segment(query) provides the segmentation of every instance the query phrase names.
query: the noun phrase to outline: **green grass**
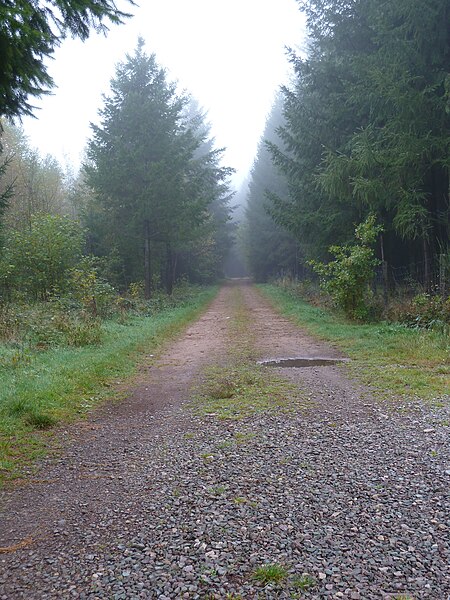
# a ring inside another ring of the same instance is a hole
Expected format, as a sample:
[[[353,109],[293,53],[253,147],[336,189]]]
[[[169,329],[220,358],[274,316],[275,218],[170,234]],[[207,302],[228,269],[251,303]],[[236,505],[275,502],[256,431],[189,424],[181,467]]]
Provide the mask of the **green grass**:
[[[450,392],[450,338],[443,334],[426,330],[415,330],[396,324],[386,323],[364,324],[353,323],[325,309],[316,307],[280,288],[273,285],[262,285],[258,288],[282,313],[307,330],[310,334],[329,342],[349,356],[352,360],[350,368],[364,382],[380,392],[402,397],[418,397],[424,399],[437,399]]]
[[[264,412],[283,411],[292,410],[294,406],[294,395],[298,390],[283,379],[268,373],[262,367],[253,365],[235,365],[224,367],[213,366],[206,369],[204,375],[205,381],[192,404],[195,414],[202,416],[211,415],[221,419],[240,420]],[[235,440],[242,443],[246,440]]]
[[[302,574],[302,575],[295,578],[292,583],[293,587],[298,590],[305,591],[309,590],[317,586],[317,580],[313,577],[307,573]]]
[[[133,317],[125,324],[107,320],[102,325],[102,343],[96,346],[51,348],[47,350],[28,354],[26,361],[21,361],[13,368],[4,368],[1,374],[2,384],[0,388],[0,480],[18,476],[25,465],[44,452],[51,438],[47,430],[56,424],[71,421],[84,415],[106,398],[114,395],[114,388],[118,381],[133,374],[142,354],[155,353],[163,342],[171,338],[200,313],[217,292],[216,288],[210,288],[199,292],[191,301],[177,308],[170,308],[150,317]]]
[[[258,581],[262,585],[266,585],[272,583],[278,584],[286,579],[288,574],[286,568],[281,565],[274,563],[276,564],[269,564],[259,567],[255,570],[253,574],[253,578]]]

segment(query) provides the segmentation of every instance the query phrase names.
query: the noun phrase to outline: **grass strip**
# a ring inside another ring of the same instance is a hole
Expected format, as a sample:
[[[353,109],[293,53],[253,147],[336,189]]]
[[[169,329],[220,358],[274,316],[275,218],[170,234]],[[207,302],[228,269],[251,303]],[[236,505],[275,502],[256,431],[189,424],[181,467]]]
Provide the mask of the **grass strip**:
[[[103,400],[114,395],[113,389],[118,380],[132,375],[136,370],[141,355],[156,352],[163,342],[171,338],[200,314],[217,293],[217,288],[209,288],[201,291],[190,301],[182,306],[165,310],[150,317],[132,317],[124,324],[108,320],[102,324],[102,344],[94,346],[55,348],[36,353],[24,364],[19,364],[15,369],[3,369],[0,391],[0,481],[19,476],[25,467],[29,467],[33,459],[45,452],[52,436],[48,431],[41,431],[59,423],[68,422],[85,415]]]
[[[265,284],[257,286],[265,297],[270,300],[273,306],[315,337],[328,341],[347,354],[353,360],[349,367],[363,382],[387,397],[409,398],[414,397],[441,403],[450,394],[450,338],[444,334],[427,330],[411,329],[399,324],[389,323],[360,324],[352,322],[323,308],[316,307],[289,292],[274,285]]]

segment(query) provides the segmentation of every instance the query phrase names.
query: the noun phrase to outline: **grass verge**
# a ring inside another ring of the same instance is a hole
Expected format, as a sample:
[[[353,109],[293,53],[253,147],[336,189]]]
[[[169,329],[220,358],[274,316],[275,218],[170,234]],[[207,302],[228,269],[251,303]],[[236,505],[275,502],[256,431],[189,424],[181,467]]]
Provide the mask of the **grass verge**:
[[[450,392],[450,341],[448,336],[432,331],[411,329],[398,324],[387,323],[361,324],[353,323],[324,309],[315,307],[303,300],[273,285],[259,285],[259,289],[272,303],[280,311],[314,336],[332,343],[347,354],[352,360],[350,367],[363,382],[379,392],[391,397],[414,397],[439,402]]]
[[[151,317],[133,317],[124,324],[108,320],[102,324],[102,344],[94,346],[54,348],[31,355],[27,361],[19,363],[14,369],[3,369],[2,384],[0,388],[0,482],[19,476],[25,467],[29,467],[32,461],[47,450],[51,435],[46,430],[59,423],[68,422],[81,417],[107,397],[114,396],[113,388],[119,378],[130,377],[135,371],[141,354],[155,353],[159,346],[177,333],[189,322],[195,319],[217,293],[217,287],[200,291],[188,304],[162,311]]]

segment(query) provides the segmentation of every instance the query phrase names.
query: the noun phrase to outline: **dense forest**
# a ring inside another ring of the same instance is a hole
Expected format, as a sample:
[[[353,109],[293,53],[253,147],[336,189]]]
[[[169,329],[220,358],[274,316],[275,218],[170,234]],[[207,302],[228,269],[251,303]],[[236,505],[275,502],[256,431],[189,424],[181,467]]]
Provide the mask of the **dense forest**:
[[[252,274],[259,280],[285,273],[288,268],[293,275],[307,271],[310,260],[329,261],[335,254],[330,246],[354,244],[354,229],[371,215],[377,231],[376,248],[378,279],[389,292],[402,283],[413,282],[426,291],[445,290],[449,275],[450,207],[449,203],[450,47],[450,6],[446,0],[403,0],[392,3],[381,3],[375,0],[310,0],[298,3],[307,16],[308,38],[307,53],[303,56],[289,52],[294,74],[291,84],[283,89],[283,99],[275,103],[255,162],[249,187],[246,221],[243,227],[244,247]]]

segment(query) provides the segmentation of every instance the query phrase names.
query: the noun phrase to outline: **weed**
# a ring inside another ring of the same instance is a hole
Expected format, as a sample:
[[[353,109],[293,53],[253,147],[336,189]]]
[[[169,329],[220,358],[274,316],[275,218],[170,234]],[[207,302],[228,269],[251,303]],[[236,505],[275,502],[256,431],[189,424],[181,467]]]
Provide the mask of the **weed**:
[[[221,442],[216,446],[220,449],[224,449],[233,446],[233,442],[230,440],[225,440]]]
[[[216,487],[209,488],[208,492],[213,495],[218,496],[224,494],[226,491],[226,487],[224,486],[214,486]]]
[[[227,399],[233,398],[236,392],[235,385],[232,381],[224,378],[217,381],[214,381],[208,392],[209,397],[214,400]]]
[[[294,578],[292,583],[293,587],[299,590],[305,591],[309,590],[313,588],[317,585],[317,581],[314,577],[307,573],[303,573],[301,576]]]
[[[43,430],[48,429],[56,424],[57,419],[45,412],[40,411],[38,408],[36,408],[24,414],[23,421],[24,419],[24,423],[36,429]]]
[[[257,568],[253,574],[253,578],[263,585],[274,583],[278,584],[286,578],[288,574],[286,568],[281,565],[275,563],[273,564],[267,564]]]
[[[189,440],[191,440],[195,438],[195,434],[193,433],[185,433],[184,435],[184,439]]]
[[[259,505],[256,501],[252,501],[245,497],[241,497],[239,496],[234,498],[233,502],[238,505],[240,505],[245,504],[254,508],[255,508]]]
[[[408,594],[399,594],[392,597],[392,600],[415,600],[413,597]]]
[[[243,497],[235,497],[233,501],[237,504],[243,504],[247,503],[247,498]]]
[[[252,433],[248,433],[236,432],[234,435],[237,444],[243,444],[249,441],[254,438],[256,434]]]
[[[201,457],[205,462],[209,462],[213,460],[215,456],[210,453],[203,453],[202,455],[201,453]]]

